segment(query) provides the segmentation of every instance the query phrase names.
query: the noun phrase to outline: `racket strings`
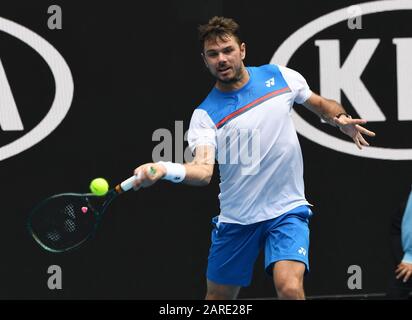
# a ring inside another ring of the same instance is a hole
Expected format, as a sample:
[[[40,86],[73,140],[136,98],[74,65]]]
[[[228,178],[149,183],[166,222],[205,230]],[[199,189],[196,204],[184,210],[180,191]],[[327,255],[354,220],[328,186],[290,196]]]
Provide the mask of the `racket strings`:
[[[89,201],[88,197],[84,196],[63,196],[65,197],[54,198],[50,199],[34,212],[31,219],[31,227],[33,233],[43,246],[55,251],[62,251],[73,247],[87,239],[94,229],[96,218],[94,210]]]
[[[69,217],[76,218],[74,209],[74,205],[72,204],[67,205],[64,209],[64,211]]]
[[[65,231],[70,232],[74,232],[76,229],[76,224],[73,220],[69,219],[66,219],[64,225]]]
[[[53,241],[57,241],[61,239],[61,237],[59,233],[55,230],[47,233],[47,238]]]

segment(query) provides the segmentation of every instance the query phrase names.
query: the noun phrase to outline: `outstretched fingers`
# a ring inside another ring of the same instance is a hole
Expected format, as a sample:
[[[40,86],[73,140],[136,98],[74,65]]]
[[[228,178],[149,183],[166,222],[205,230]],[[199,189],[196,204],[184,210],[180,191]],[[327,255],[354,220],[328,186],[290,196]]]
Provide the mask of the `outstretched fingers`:
[[[361,144],[365,146],[369,146],[369,144],[364,138],[361,133],[358,133],[358,138]]]
[[[356,136],[352,136],[354,137],[352,138],[356,145],[361,151],[362,149],[362,148],[361,144],[359,140],[358,134],[354,135]]]
[[[363,119],[360,119],[344,118],[345,119],[337,118],[335,116],[334,121],[335,123],[339,125],[351,125],[366,124],[367,122],[367,121]]]
[[[367,120],[361,119],[353,119],[352,118],[344,120],[348,123],[346,124],[351,124],[355,125],[362,124],[366,124],[367,122]]]
[[[370,131],[363,127],[359,125],[357,125],[355,126],[358,131],[363,134],[373,137],[377,136],[376,135],[374,132]]]

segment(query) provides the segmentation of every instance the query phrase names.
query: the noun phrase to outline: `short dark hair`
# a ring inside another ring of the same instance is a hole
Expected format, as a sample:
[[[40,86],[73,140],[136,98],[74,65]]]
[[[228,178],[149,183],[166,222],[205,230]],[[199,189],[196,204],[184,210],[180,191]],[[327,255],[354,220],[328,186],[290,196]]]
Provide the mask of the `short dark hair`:
[[[240,28],[239,24],[234,21],[233,19],[224,17],[215,16],[210,19],[207,24],[201,25],[198,27],[199,33],[199,38],[202,50],[203,52],[205,41],[214,40],[215,42],[217,38],[225,42],[225,38],[232,36],[236,40],[239,45],[241,44],[240,35]]]

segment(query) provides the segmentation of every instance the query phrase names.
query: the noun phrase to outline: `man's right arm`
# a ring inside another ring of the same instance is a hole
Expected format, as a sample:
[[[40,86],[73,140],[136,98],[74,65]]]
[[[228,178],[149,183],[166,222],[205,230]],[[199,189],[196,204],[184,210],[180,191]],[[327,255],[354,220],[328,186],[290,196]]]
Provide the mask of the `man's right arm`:
[[[186,171],[185,179],[182,181],[186,184],[196,186],[204,186],[209,184],[212,176],[214,167],[215,159],[215,150],[214,146],[208,145],[204,145],[200,146],[197,146],[195,150],[195,156],[193,161],[189,163],[184,164]]]
[[[215,158],[215,148],[211,145],[200,145],[195,147],[195,155],[193,161],[182,165],[176,164],[171,165],[184,166],[184,171],[185,173],[183,183],[195,186],[204,186],[209,184],[213,173]],[[142,187],[148,187],[150,186],[159,180],[164,178],[168,173],[166,166],[160,162],[156,163],[147,163],[137,167],[134,171],[135,175],[140,175],[140,179],[136,179],[134,189],[136,190]],[[149,169],[153,168],[155,173]]]

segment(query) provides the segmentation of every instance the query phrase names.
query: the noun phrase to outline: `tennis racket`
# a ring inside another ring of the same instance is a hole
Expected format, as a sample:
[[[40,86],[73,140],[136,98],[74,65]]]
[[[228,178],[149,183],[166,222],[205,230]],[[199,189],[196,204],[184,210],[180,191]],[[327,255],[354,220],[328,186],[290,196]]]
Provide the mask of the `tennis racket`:
[[[29,216],[27,225],[29,232],[36,242],[45,250],[56,253],[69,251],[80,246],[94,235],[101,220],[106,210],[112,201],[119,195],[131,189],[136,179],[140,178],[140,174],[136,176],[133,176],[119,184],[107,192],[105,196],[98,196],[91,193],[65,193],[53,195],[39,203],[32,211]],[[150,168],[151,172],[155,172],[154,168]]]

